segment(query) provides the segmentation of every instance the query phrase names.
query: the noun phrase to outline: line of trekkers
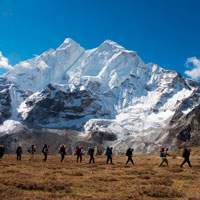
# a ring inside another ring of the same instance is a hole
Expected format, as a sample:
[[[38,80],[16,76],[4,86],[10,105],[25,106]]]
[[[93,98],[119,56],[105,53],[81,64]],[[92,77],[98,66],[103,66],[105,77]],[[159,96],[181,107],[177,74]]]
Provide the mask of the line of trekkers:
[[[184,160],[180,166],[181,168],[187,162],[190,168],[191,166],[192,168],[190,161],[190,155],[191,149],[189,149],[185,148],[183,151],[182,156],[184,159]],[[165,148],[161,148],[160,151],[160,156],[162,159],[162,161],[159,166],[160,168],[165,162],[166,164],[167,168],[168,166],[168,161],[167,156],[169,156],[168,152],[168,148],[164,149]],[[112,155],[112,147],[107,146],[105,150],[105,154],[107,157],[106,164],[110,163],[113,164]],[[75,151],[77,158],[76,160],[78,164],[78,162],[82,162],[82,152],[83,146],[76,146]],[[128,148],[126,152],[126,155],[128,158],[126,162],[127,165],[129,161],[134,165],[133,159],[132,158],[134,149]],[[66,146],[63,144],[61,144],[59,148],[59,152],[61,156],[61,158],[60,162],[63,162],[64,159],[66,154]],[[90,156],[89,163],[89,164],[94,163],[95,163],[94,155],[95,149],[94,147],[90,147],[88,150],[88,155]],[[44,155],[43,161],[46,162],[49,151],[50,146],[46,144],[45,144],[42,149],[42,152]],[[28,151],[30,155],[30,161],[34,160],[34,155],[36,152],[36,147],[37,146],[33,145],[28,149]],[[16,151],[17,156],[17,160],[21,160],[23,152],[21,146],[19,146]],[[0,159],[3,157],[5,149],[4,145],[0,145]]]
[[[192,167],[191,163],[190,162],[190,155],[191,149],[184,148],[182,154],[182,158],[183,156],[184,160],[180,166],[182,168],[185,163],[187,162],[190,168]],[[166,164],[167,168],[168,166],[168,161],[167,156],[169,156],[168,152],[168,148],[164,149],[165,148],[161,148],[160,151],[160,156],[162,159],[162,161],[159,166],[160,168],[165,162]]]

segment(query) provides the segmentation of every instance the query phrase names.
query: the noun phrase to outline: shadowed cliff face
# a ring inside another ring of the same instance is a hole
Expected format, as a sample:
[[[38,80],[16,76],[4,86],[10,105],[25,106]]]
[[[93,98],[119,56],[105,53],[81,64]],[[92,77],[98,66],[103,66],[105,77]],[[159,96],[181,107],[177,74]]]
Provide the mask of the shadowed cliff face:
[[[177,143],[181,146],[182,145],[188,144],[190,146],[195,145],[199,145],[200,143],[200,104],[199,104],[190,112],[188,114],[180,116],[179,118],[173,119],[170,124],[171,124],[171,128],[170,130],[176,138],[177,139]]]
[[[5,83],[1,84],[3,83],[0,81],[1,85],[0,83],[0,124],[1,124],[7,119],[11,116],[11,102],[10,89],[9,89],[11,85]]]
[[[176,123],[176,121],[182,117],[183,115],[184,117],[184,112],[187,112],[187,110],[191,110],[200,103],[200,87],[197,87],[190,96],[182,100],[179,106],[177,107],[175,112],[170,122],[170,124]]]
[[[90,140],[93,141],[97,142],[97,143],[101,144],[106,141],[115,141],[117,138],[117,136],[113,133],[98,131],[92,131],[90,134]]]
[[[59,90],[56,91],[54,87],[50,84],[37,96],[32,96],[25,101],[25,105],[29,112],[24,115],[23,111],[21,114],[22,119],[25,124],[38,125],[43,125],[51,123],[59,123],[60,121],[65,122],[72,120],[76,121],[77,120],[76,124],[72,128],[77,129],[81,128],[86,121],[91,118],[96,118],[109,115],[109,113],[104,107],[101,101],[98,96],[93,95],[91,92],[83,90],[84,91],[76,91],[72,92]]]

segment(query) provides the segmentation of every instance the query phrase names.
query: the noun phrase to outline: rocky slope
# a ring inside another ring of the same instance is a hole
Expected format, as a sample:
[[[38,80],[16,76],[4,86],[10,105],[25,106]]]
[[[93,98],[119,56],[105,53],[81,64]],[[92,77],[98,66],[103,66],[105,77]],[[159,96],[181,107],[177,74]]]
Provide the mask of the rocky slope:
[[[171,127],[170,130],[177,139],[175,145],[185,146],[190,145],[188,146],[199,145],[200,143],[200,133],[199,135],[200,129],[200,88],[197,88],[192,94],[191,96],[185,99],[177,109],[173,117],[170,122]]]

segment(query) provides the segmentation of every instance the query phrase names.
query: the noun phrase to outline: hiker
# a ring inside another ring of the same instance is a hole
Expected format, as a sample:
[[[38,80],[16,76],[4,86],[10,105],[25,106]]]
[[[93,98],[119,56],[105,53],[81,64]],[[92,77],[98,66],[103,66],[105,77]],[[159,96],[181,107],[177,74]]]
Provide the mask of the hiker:
[[[21,161],[21,157],[23,153],[22,148],[23,147],[19,146],[16,151],[17,156],[17,160]]]
[[[162,157],[162,161],[159,166],[160,167],[164,164],[162,163],[166,163],[167,167],[168,167],[168,163],[167,156],[168,156],[170,155],[166,152],[168,152],[168,148],[166,148],[166,150],[163,148],[161,148],[160,151],[160,157]]]
[[[126,157],[127,155],[128,159],[126,163],[127,165],[130,160],[133,166],[134,164],[132,157],[132,153],[134,150],[135,149],[128,148],[126,152]]]
[[[36,146],[34,145],[32,145],[30,149],[28,151],[31,155],[30,159],[29,160],[29,161],[34,160],[34,155],[36,151]]]
[[[112,147],[107,146],[106,148],[106,152],[105,155],[107,156],[107,160],[106,162],[108,165],[110,159],[110,163],[113,164],[112,161]]]
[[[80,157],[80,162],[82,162],[82,150],[83,146],[80,146],[75,148],[77,149],[75,150],[77,155],[77,164],[78,162]]]
[[[44,153],[44,157],[43,161],[46,162],[49,149],[50,146],[46,144],[45,144],[42,150],[43,155]]]
[[[4,145],[0,145],[0,159],[3,157],[5,149]]]
[[[66,154],[65,148],[66,150],[66,148],[64,144],[62,144],[61,146],[60,144],[59,152],[61,155],[61,161],[62,163]]]
[[[189,159],[190,155],[191,149],[186,149],[186,147],[183,151],[182,157],[184,157],[184,160],[180,166],[182,168],[185,163],[187,162],[190,168],[192,167]]]
[[[89,164],[91,164],[91,162],[95,163],[94,156],[94,148],[89,148],[88,153],[90,156]]]

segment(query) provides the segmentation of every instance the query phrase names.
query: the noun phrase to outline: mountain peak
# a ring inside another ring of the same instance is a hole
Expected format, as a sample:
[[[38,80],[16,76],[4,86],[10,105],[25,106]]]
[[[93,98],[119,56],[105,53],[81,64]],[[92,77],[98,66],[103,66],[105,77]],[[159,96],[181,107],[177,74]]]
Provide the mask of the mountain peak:
[[[125,48],[121,46],[117,43],[113,41],[109,40],[105,40],[100,46],[101,47],[108,47],[114,49],[119,49],[124,50]]]
[[[77,43],[75,41],[70,38],[66,38],[64,41],[64,43]]]
[[[60,49],[65,49],[71,47],[76,47],[77,48],[81,46],[76,42],[70,38],[66,38],[62,44],[58,47],[58,51]]]

